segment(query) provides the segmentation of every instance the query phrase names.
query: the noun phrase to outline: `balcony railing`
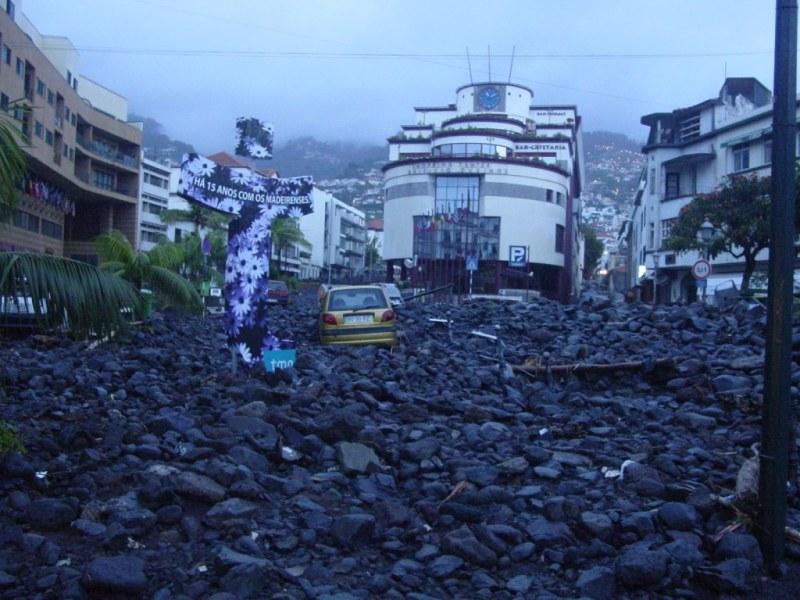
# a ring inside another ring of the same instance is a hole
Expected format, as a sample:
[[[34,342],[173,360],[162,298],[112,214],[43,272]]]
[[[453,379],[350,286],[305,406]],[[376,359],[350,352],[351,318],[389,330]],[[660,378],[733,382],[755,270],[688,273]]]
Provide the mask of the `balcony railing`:
[[[76,138],[77,144],[83,148],[95,154],[118,164],[134,169],[138,169],[139,161],[135,158],[118,151],[111,150],[106,145],[93,140],[91,141],[87,140],[79,134]]]
[[[82,173],[76,173],[75,175],[77,179],[100,190],[110,191],[135,198],[137,197],[136,191],[133,187],[119,184],[115,186],[111,186],[107,187],[102,185],[99,185],[86,174]]]

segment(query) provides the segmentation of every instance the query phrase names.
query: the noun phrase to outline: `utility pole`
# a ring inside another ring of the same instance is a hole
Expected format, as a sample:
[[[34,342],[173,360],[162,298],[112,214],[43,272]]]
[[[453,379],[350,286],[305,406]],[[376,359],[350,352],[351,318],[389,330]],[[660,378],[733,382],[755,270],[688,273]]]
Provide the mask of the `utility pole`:
[[[796,108],[797,0],[776,0],[776,10],[773,125],[771,189],[771,230],[769,255],[765,376],[762,416],[762,437],[760,455],[759,506],[758,524],[761,547],[767,568],[772,575],[778,575],[784,554],[791,411],[790,394],[793,282],[795,197],[795,156]]]

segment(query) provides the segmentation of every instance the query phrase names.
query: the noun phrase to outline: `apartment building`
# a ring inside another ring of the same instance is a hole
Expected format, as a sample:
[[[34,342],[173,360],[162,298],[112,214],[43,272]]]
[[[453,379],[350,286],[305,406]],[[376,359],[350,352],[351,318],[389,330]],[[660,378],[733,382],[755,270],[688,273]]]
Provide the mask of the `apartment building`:
[[[300,274],[307,278],[326,277],[330,268],[332,279],[347,278],[364,272],[367,239],[366,218],[364,212],[345,203],[326,191],[316,187],[312,191],[313,212],[300,218],[300,228],[306,238],[312,245],[308,262]]]
[[[20,2],[0,0],[0,107],[15,119],[22,133],[29,171],[21,187],[18,209],[11,222],[0,224],[0,249],[42,252],[93,262],[97,261],[93,240],[100,234],[119,229],[137,248],[141,134],[140,128],[128,122],[127,99],[80,74],[77,51],[67,38],[42,35],[21,11]]]
[[[150,250],[159,243],[167,240],[168,226],[162,221],[162,217],[169,207],[170,195],[170,184],[171,168],[146,158],[141,160],[141,177],[139,183],[140,196],[139,201],[139,250],[144,251]]]
[[[696,281],[690,273],[692,264],[701,257],[696,251],[678,254],[667,249],[665,245],[683,208],[699,194],[712,192],[732,176],[743,175],[768,176],[771,171],[772,99],[771,91],[755,78],[726,78],[717,96],[686,108],[643,116],[640,121],[649,128],[647,143],[642,150],[646,157],[646,165],[636,197],[630,227],[625,233],[628,250],[628,285],[644,284],[644,293],[652,299],[653,279],[657,275],[656,288],[659,302],[692,301],[699,297]],[[717,289],[741,284],[744,261],[726,253],[711,259],[713,272],[706,282],[708,296],[712,296]],[[758,267],[765,267],[769,252],[764,251],[757,256]]]

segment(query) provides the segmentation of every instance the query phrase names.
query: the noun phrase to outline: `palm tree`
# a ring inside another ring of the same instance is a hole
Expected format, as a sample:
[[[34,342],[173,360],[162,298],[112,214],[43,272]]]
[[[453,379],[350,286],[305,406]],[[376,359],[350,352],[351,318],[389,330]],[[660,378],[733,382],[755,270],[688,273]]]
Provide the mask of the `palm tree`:
[[[0,222],[8,220],[13,214],[17,202],[19,185],[26,172],[26,157],[20,145],[22,138],[21,131],[7,113],[0,113]]]
[[[382,259],[377,245],[379,240],[374,236],[370,238],[365,250],[365,260],[368,271],[371,275],[373,269]]]
[[[163,212],[160,218],[164,224],[173,224],[179,222],[191,222],[194,226],[194,233],[198,235],[201,228],[207,228],[213,231],[219,231],[226,230],[230,217],[226,214],[203,207],[195,203],[190,203],[188,210],[178,209],[170,209]]]
[[[277,251],[278,264],[280,272],[284,272],[282,259],[285,255],[285,251],[292,245],[298,245],[307,248],[311,248],[312,244],[307,240],[300,229],[297,219],[286,217],[280,217],[273,220],[271,226],[271,240]]]
[[[200,310],[202,301],[196,289],[185,279],[175,272],[182,262],[182,254],[178,245],[170,243],[162,243],[146,252],[136,252],[127,238],[120,231],[112,231],[111,233],[98,236],[95,241],[96,249],[102,261],[100,268],[132,283],[137,290],[142,290],[145,285],[151,288],[153,292],[178,305],[194,310]]]
[[[135,290],[129,283],[88,263],[43,254],[14,252],[0,252],[0,299],[10,311],[26,309],[22,306],[30,304],[40,324],[46,328],[67,326],[74,335],[92,334],[104,335],[125,327],[125,311],[138,310],[139,304]]]

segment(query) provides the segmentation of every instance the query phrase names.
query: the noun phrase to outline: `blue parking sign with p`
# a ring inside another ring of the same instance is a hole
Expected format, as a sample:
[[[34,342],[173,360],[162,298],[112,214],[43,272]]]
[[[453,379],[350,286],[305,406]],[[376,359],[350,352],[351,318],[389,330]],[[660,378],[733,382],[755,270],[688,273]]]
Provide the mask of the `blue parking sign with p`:
[[[509,267],[521,267],[527,265],[527,246],[510,245],[509,248]]]

